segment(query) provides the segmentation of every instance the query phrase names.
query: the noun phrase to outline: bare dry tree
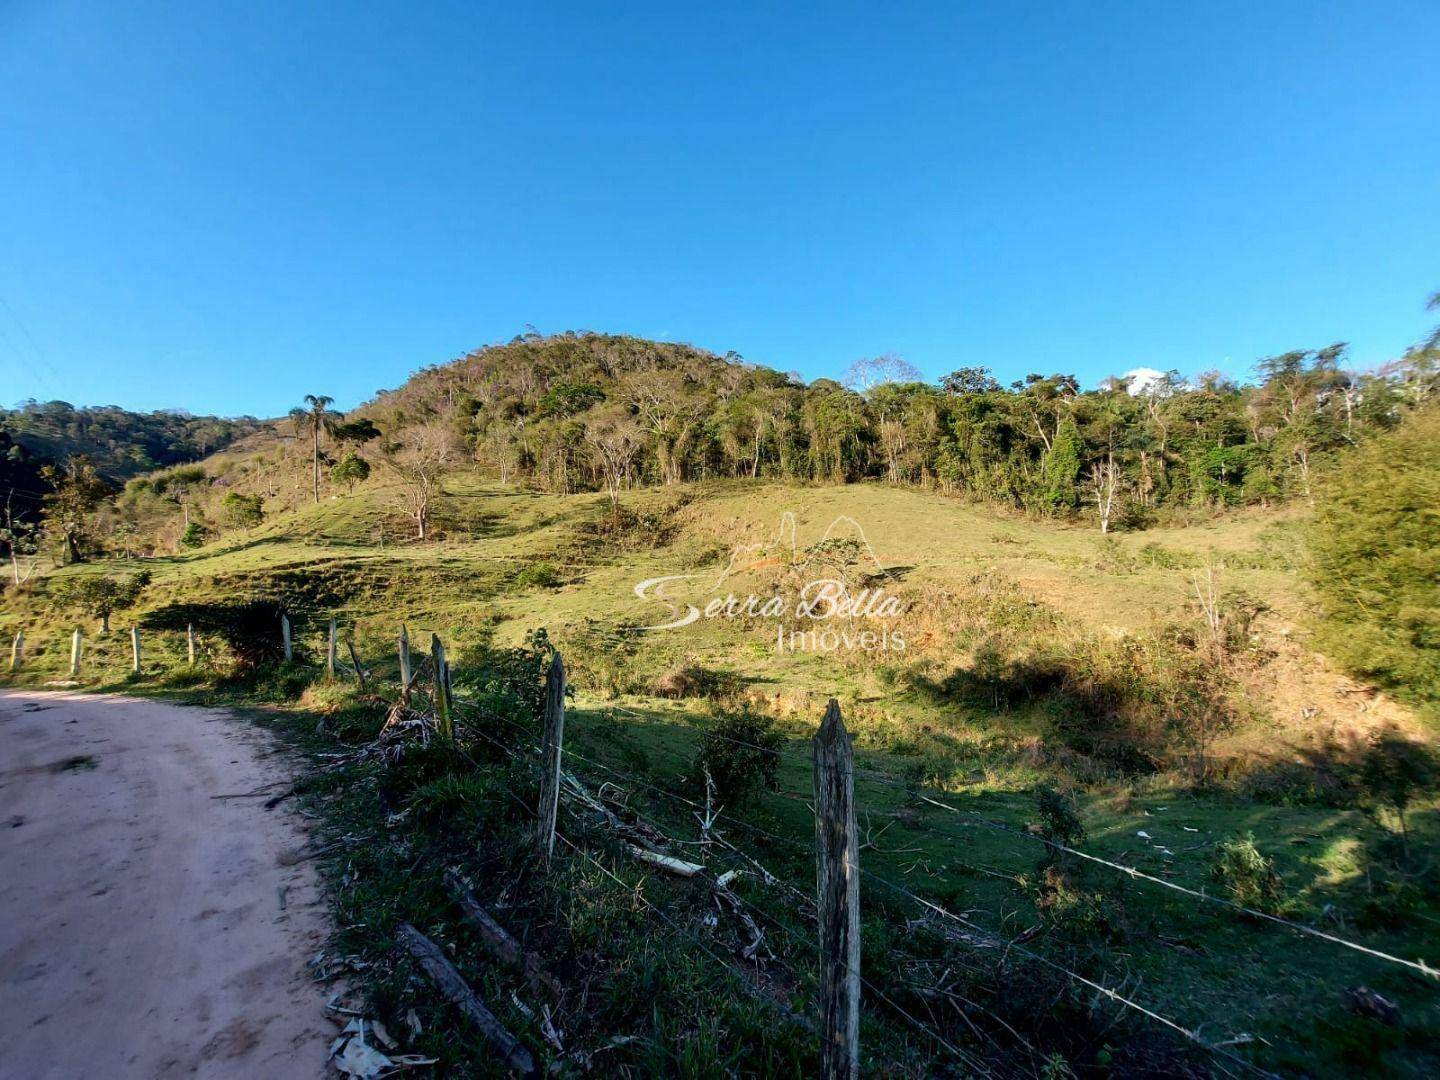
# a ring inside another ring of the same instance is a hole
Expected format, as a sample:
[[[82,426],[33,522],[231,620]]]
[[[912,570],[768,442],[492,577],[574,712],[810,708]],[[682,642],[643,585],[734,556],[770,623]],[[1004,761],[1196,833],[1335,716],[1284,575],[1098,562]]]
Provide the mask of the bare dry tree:
[[[584,438],[592,459],[603,475],[613,514],[618,519],[619,514],[619,493],[621,482],[629,470],[643,443],[643,433],[632,415],[621,405],[595,411],[585,424]]]
[[[1123,481],[1122,473],[1110,453],[1104,460],[1093,465],[1089,471],[1088,484],[1090,495],[1096,505],[1102,534],[1108,534],[1114,511],[1121,494]]]
[[[884,354],[873,358],[863,358],[850,365],[842,378],[842,383],[848,388],[862,394],[887,383],[904,383],[921,381],[923,377],[918,369],[896,354]]]
[[[426,423],[405,428],[394,443],[384,447],[382,461],[401,484],[402,497],[408,514],[416,526],[418,541],[427,540],[431,512],[441,477],[457,452],[458,444],[452,425],[441,418]]]

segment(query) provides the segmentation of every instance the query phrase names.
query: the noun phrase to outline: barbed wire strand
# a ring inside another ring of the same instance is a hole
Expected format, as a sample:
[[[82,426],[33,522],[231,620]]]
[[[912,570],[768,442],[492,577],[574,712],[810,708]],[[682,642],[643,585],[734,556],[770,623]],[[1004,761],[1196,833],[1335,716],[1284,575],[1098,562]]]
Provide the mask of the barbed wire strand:
[[[1200,901],[1220,906],[1391,963],[1401,965],[1432,979],[1440,979],[1440,970],[1428,964],[1423,958],[1412,961],[1325,931],[1152,875],[1135,867],[1107,859],[986,817],[973,810],[963,810],[925,794],[919,785],[909,785],[876,770],[856,766],[855,771],[874,782],[907,792],[927,803],[956,814],[974,818],[975,823],[1062,851],[1137,879],[1161,886]],[[704,732],[706,736],[767,753],[779,752],[775,749],[713,732]]]
[[[991,1072],[982,1060],[955,1046],[932,1028],[916,1018],[862,975],[861,980],[878,998],[932,1040],[981,1074],[989,1076]],[[575,852],[585,858],[620,885],[635,896],[677,933],[688,933],[641,892],[635,889],[557,829],[554,835]],[[701,940],[696,932],[689,930],[688,934],[712,959],[736,973],[754,993],[758,991],[731,962],[720,957]],[[538,813],[521,799],[508,785],[502,785],[510,797],[538,819]],[[483,733],[479,733],[491,743],[507,753],[515,760],[523,762],[519,754]],[[806,942],[782,923],[775,921],[776,925],[790,932],[806,949],[819,944]],[[762,909],[732,892],[733,896],[748,907],[775,920]],[[673,838],[652,823],[646,822],[673,842]],[[781,882],[780,877],[764,872],[776,881]],[[537,743],[534,748],[538,752],[543,748]],[[782,1011],[789,1012],[781,1005]]]
[[[1115,990],[1067,968],[1063,965],[1014,941],[1010,941],[924,897],[862,866],[859,870],[862,875],[907,898],[940,917],[954,922],[991,939],[995,948],[1003,943],[1007,951],[1011,949],[1069,978],[1175,1032],[1205,1050],[1229,1059],[1257,1074],[1266,1077],[1276,1076],[1222,1047],[1211,1044],[1195,1031],[1127,997]],[[809,851],[800,841],[778,835],[733,819],[773,839]]]

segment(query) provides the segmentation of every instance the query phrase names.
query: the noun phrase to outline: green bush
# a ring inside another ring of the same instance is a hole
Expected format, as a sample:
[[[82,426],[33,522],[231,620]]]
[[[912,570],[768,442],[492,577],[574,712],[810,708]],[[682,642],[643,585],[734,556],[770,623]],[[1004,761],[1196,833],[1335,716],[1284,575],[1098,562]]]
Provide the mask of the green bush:
[[[1325,620],[1318,641],[1350,669],[1419,701],[1440,704],[1440,407],[1411,414],[1399,428],[1376,436],[1339,460],[1318,488],[1315,519],[1309,533],[1310,577],[1321,601]]]
[[[259,525],[263,520],[262,500],[260,495],[231,492],[225,495],[221,503],[221,517],[227,527],[237,529],[251,528]]]
[[[1083,841],[1086,833],[1073,796],[1060,792],[1053,782],[1046,782],[1035,791],[1036,808],[1040,819],[1041,835],[1052,842],[1068,846],[1073,846]]]
[[[1277,914],[1286,907],[1281,880],[1274,868],[1273,861],[1261,854],[1255,844],[1253,834],[1237,837],[1220,842],[1212,856],[1210,868],[1211,877],[1222,886],[1235,903],[1272,914]]]
[[[366,460],[352,451],[348,453],[330,469],[330,477],[333,482],[344,485],[351,492],[356,484],[364,482],[371,474],[371,466]]]
[[[718,713],[701,738],[689,780],[703,791],[707,772],[714,785],[717,798],[722,805],[732,807],[744,802],[761,790],[778,790],[778,773],[783,735],[774,730],[774,717],[747,711]]]
[[[204,526],[197,522],[191,522],[180,536],[179,543],[182,548],[189,549],[195,549],[204,545],[209,540],[209,531]]]
[[[528,564],[517,572],[513,580],[514,587],[518,590],[533,588],[555,588],[564,583],[559,571],[554,565],[543,561]]]

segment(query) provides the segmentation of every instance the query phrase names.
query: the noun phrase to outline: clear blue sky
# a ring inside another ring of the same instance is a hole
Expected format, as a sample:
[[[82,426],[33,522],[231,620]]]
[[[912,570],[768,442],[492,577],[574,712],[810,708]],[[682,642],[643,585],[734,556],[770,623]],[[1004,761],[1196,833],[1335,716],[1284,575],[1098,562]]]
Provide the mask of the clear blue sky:
[[[837,373],[856,358],[893,350],[935,377],[960,365],[987,364],[1005,381],[1032,371],[1075,371],[1086,383],[1140,365],[1244,372],[1259,355],[1346,339],[1360,365],[1395,357],[1431,325],[1422,301],[1440,286],[1440,3],[937,3],[933,5],[321,3],[0,0],[0,404],[26,398],[278,415],[308,392],[329,392],[348,408],[416,368],[522,332],[591,328],[687,341],[812,377]]]

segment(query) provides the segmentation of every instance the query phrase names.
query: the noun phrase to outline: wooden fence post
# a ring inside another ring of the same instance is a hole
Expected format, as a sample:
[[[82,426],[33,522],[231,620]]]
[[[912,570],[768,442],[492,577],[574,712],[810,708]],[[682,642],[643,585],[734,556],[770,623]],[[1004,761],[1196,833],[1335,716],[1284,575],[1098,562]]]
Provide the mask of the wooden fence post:
[[[364,692],[366,688],[366,678],[357,653],[354,642],[354,629],[346,639],[347,648],[361,691]]]
[[[80,667],[82,642],[82,634],[78,628],[73,632],[71,643],[70,676],[73,678],[78,676]]]
[[[566,679],[562,655],[555,651],[547,677],[545,696],[544,723],[541,747],[541,781],[537,830],[537,848],[548,863],[553,850],[561,782],[561,763],[565,708],[564,699]]]
[[[130,634],[132,650],[132,673],[138,675],[141,670],[141,655],[140,632],[138,627],[132,627]]]
[[[189,666],[194,667],[196,660],[196,640],[194,630],[193,623],[187,623],[187,654]]]
[[[284,661],[288,664],[293,662],[293,653],[291,635],[291,627],[289,619],[286,615],[282,614],[281,619],[282,639],[283,645]]]
[[[853,787],[853,749],[836,700],[831,699],[813,743],[820,951],[820,1075],[823,1080],[857,1080],[859,1072],[860,935],[858,842]]]
[[[437,634],[432,634],[432,656],[435,670],[436,704],[440,732],[447,738],[453,738],[454,733],[452,711],[450,673],[443,644]]]
[[[398,642],[398,648],[400,668],[400,675],[402,692],[408,691],[412,676],[409,639],[406,627],[402,624]]]
[[[23,631],[19,631],[16,635],[12,647],[12,655],[10,669],[12,673],[17,672],[20,668],[23,662],[24,656],[24,645],[25,641]]]
[[[333,617],[329,620],[326,668],[327,677],[333,680],[336,676],[337,662],[337,621]]]

